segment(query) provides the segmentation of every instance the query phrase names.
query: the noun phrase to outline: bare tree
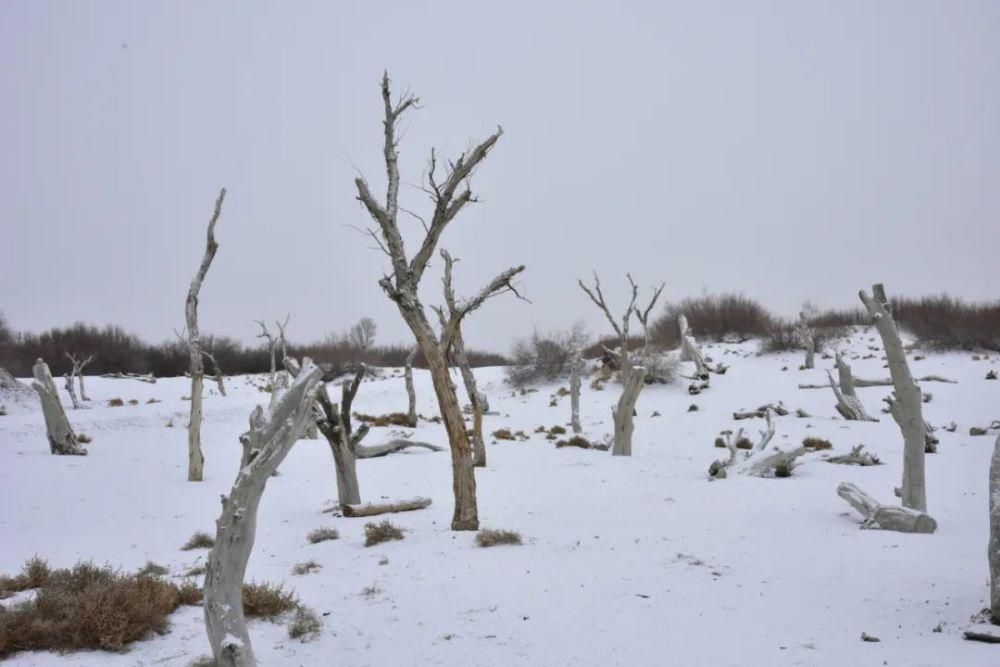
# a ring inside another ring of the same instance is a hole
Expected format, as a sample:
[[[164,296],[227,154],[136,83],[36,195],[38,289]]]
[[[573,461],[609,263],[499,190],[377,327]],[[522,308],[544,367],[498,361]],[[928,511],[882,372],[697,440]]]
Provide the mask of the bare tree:
[[[312,416],[312,409],[323,371],[306,358],[292,386],[266,412],[259,405],[250,416],[250,430],[240,438],[244,451],[242,464],[229,495],[222,498],[222,510],[218,520],[215,542],[207,561],[204,589],[204,610],[207,632],[216,666],[251,667],[256,664],[244,614],[243,587],[246,567],[254,545],[258,507],[268,480],[277,469]]]
[[[375,321],[371,318],[367,317],[362,317],[356,324],[352,326],[348,332],[348,341],[351,347],[357,350],[363,355],[374,344],[377,328]]]
[[[74,410],[79,409],[79,402],[76,393],[73,373],[68,371],[65,375],[65,387],[70,397],[72,406]]]
[[[59,455],[84,455],[88,452],[79,445],[76,435],[69,422],[59,397],[57,389],[54,383],[48,366],[42,359],[38,359],[32,368],[34,378],[32,386],[40,397],[51,453]]]
[[[208,225],[206,248],[201,264],[191,284],[186,298],[185,311],[188,349],[189,353],[191,382],[191,408],[188,432],[188,481],[202,481],[203,475],[204,458],[201,448],[200,433],[203,411],[203,391],[204,369],[197,312],[199,292],[218,249],[218,245],[214,234],[215,226],[219,218],[227,189],[222,188],[215,203],[214,211]]]
[[[760,432],[760,440],[756,443],[750,443],[748,450],[741,450],[740,444],[747,440],[741,427],[735,434],[729,431],[724,432],[725,438],[724,442],[729,452],[729,460],[714,461],[709,468],[709,477],[716,479],[722,479],[728,476],[729,470],[742,474],[761,477],[785,477],[790,476],[796,460],[807,452],[804,446],[788,451],[778,450],[768,451],[768,447],[775,433],[775,426],[771,417],[771,408],[765,408],[766,429]]]
[[[994,622],[1000,621],[1000,434],[998,434],[994,447],[989,473],[989,513],[990,529],[988,545],[988,559],[990,574],[990,608]]]
[[[646,366],[633,366],[629,350],[629,325],[633,314],[644,328],[644,346],[641,353],[643,360],[650,354],[650,338],[648,326],[648,318],[664,287],[663,283],[655,291],[647,307],[641,311],[636,305],[638,294],[638,287],[629,273],[627,276],[631,289],[630,301],[619,323],[612,315],[601,288],[599,278],[595,271],[593,291],[578,279],[578,284],[591,300],[604,314],[619,340],[618,350],[605,350],[618,358],[623,389],[617,404],[613,409],[614,431],[614,440],[612,448],[612,456],[631,456],[631,442],[634,429],[634,417],[635,407],[646,376]]]
[[[77,359],[73,354],[66,352],[66,358],[70,361],[72,366],[71,375],[78,379],[80,391],[80,399],[88,403],[90,400],[86,393],[84,382],[83,369],[94,360],[94,355],[90,355],[82,359]]]
[[[838,370],[839,384],[835,382],[832,373],[827,370],[829,385],[833,391],[837,400],[836,409],[846,421],[879,421],[873,417],[869,415],[855,392],[855,383],[850,366],[844,361],[839,351],[836,356],[836,365]]]
[[[455,508],[452,521],[452,530],[476,530],[479,524],[470,443],[447,362],[456,331],[464,318],[491,297],[506,291],[516,292],[511,282],[513,277],[524,270],[524,265],[506,269],[474,296],[459,303],[439,336],[435,332],[419,299],[418,286],[445,228],[467,204],[477,201],[470,188],[469,178],[503,134],[501,128],[470,150],[448,164],[442,179],[438,175],[436,153],[432,150],[424,191],[433,203],[433,213],[419,248],[412,258],[408,256],[397,220],[399,210],[398,195],[400,181],[397,148],[397,128],[401,117],[418,103],[417,97],[406,94],[394,102],[391,95],[389,79],[385,73],[381,85],[384,113],[384,138],[383,151],[387,175],[387,190],[384,204],[375,200],[364,177],[355,178],[359,199],[379,228],[368,232],[390,259],[393,272],[381,279],[379,283],[413,333],[428,364],[451,449]]]
[[[418,345],[414,345],[406,360],[405,368],[404,372],[406,389],[408,397],[408,405],[407,420],[410,427],[417,427],[418,418],[416,404],[416,395],[413,377],[413,366],[416,356],[420,349]]]
[[[795,330],[795,334],[798,341],[805,349],[805,360],[802,369],[813,369],[816,349],[816,339],[814,330],[809,324],[807,313],[804,310],[799,312],[799,320]]]
[[[579,434],[583,431],[580,421],[580,402],[581,378],[584,366],[580,350],[576,350],[573,355],[570,365],[570,380],[571,426],[574,434]]]
[[[320,431],[327,440],[334,458],[336,472],[338,501],[341,507],[361,503],[356,467],[356,451],[358,445],[368,432],[368,426],[363,424],[355,434],[353,430],[351,416],[352,403],[366,371],[365,365],[361,364],[350,382],[343,383],[341,402],[339,406],[331,401],[325,387],[321,386],[316,396],[323,415],[317,422]]]
[[[287,344],[285,336],[285,330],[290,319],[290,314],[283,323],[275,321],[278,334],[271,333],[263,320],[254,320],[261,328],[261,333],[256,337],[265,339],[270,358],[270,384],[273,392],[288,386],[288,377],[283,372],[279,374],[279,364],[284,365],[287,355]],[[278,359],[279,350],[281,356],[280,363]]]

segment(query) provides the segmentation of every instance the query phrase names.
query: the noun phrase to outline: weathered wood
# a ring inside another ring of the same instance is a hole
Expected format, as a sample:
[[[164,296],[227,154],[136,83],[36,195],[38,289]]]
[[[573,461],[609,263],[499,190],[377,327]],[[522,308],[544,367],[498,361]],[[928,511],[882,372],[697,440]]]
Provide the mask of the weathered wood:
[[[32,385],[40,399],[51,453],[57,455],[87,455],[87,450],[81,447],[66,415],[48,366],[42,359],[38,359],[32,369],[34,378]]]
[[[354,504],[342,505],[341,509],[343,516],[352,518],[373,516],[388,513],[394,513],[418,510],[426,508],[430,506],[433,501],[429,498],[418,497],[412,499],[390,503],[370,504]]]
[[[901,429],[904,441],[904,453],[901,497],[903,506],[921,512],[927,512],[925,476],[924,470],[925,466],[926,428],[922,412],[921,390],[914,381],[907,362],[904,348],[895,322],[890,312],[884,288],[880,283],[873,286],[873,294],[870,298],[863,289],[858,294],[867,309],[882,339],[894,388],[894,397],[888,400],[890,413]]]
[[[690,361],[694,363],[696,372],[696,377],[706,384],[701,390],[707,387],[710,376],[710,370],[694,337],[690,331],[687,319],[685,315],[681,314],[678,317],[678,324],[680,333],[681,345],[681,361]]]
[[[360,441],[368,434],[368,425],[362,425],[355,434],[352,427],[351,412],[353,402],[366,370],[366,366],[361,363],[351,381],[343,383],[341,402],[339,406],[331,401],[324,385],[317,390],[317,403],[322,415],[315,423],[327,441],[334,459],[338,501],[342,506],[346,504],[356,504],[361,502],[356,466],[357,453]]]
[[[80,390],[80,401],[89,402],[85,387],[83,369],[93,361],[95,355],[90,355],[85,358],[79,359],[74,355],[67,351],[65,355],[72,365],[71,376],[75,377],[78,381]],[[74,408],[78,407],[74,403]]]
[[[879,529],[910,533],[933,533],[938,525],[932,517],[923,512],[904,507],[888,506],[880,504],[872,497],[853,484],[844,482],[838,486],[837,493],[865,518],[861,528]]]
[[[805,360],[803,365],[803,369],[813,369],[816,349],[815,332],[809,325],[807,316],[804,310],[799,313],[799,322],[796,328],[796,336],[805,349]]]
[[[853,448],[849,454],[831,456],[825,459],[828,463],[849,465],[868,466],[877,465],[881,463],[877,457],[868,452],[863,451],[865,445],[861,444]]]
[[[250,430],[240,439],[249,454],[237,475],[229,495],[222,497],[222,510],[217,523],[216,539],[207,561],[204,588],[204,612],[207,632],[216,665],[227,667],[254,667],[256,663],[245,619],[243,603],[243,586],[246,567],[254,545],[258,509],[266,484],[288,453],[309,420],[323,371],[305,358],[301,371],[292,385],[266,413],[259,405],[250,416]]]
[[[966,640],[983,642],[993,644],[1000,644],[1000,627],[992,624],[981,623],[976,625],[971,626],[964,631],[963,636]]]
[[[362,459],[376,458],[404,450],[411,447],[422,448],[437,452],[438,451],[444,451],[444,447],[425,442],[399,438],[379,445],[368,446],[360,445],[355,448],[355,457]]]
[[[135,380],[151,384],[155,384],[158,380],[151,374],[144,374],[115,372],[113,373],[104,373],[99,377],[110,379],[120,379]]]
[[[835,407],[844,419],[852,421],[878,421],[866,411],[855,392],[852,373],[850,368],[838,353],[836,360],[839,378],[839,385],[834,381],[831,371],[827,371],[829,385],[835,395],[837,402]]]
[[[188,481],[202,481],[204,462],[200,439],[203,410],[203,390],[204,368],[197,311],[199,294],[201,287],[218,249],[218,245],[214,234],[215,226],[219,218],[227,189],[222,188],[215,203],[214,210],[207,229],[206,249],[198,270],[190,285],[185,304],[185,315],[191,379],[190,406],[190,415],[188,429]]]
[[[644,384],[646,369],[641,366],[633,366],[625,381],[617,406],[613,409],[614,435],[612,450],[612,456],[632,456],[632,438],[634,430],[634,422],[635,406]]]
[[[583,431],[580,421],[580,406],[581,376],[583,368],[583,362],[578,350],[571,361],[570,368],[570,394],[571,416],[571,427],[574,434],[579,434]]]
[[[888,378],[884,379],[864,379],[855,377],[853,380],[853,387],[858,388],[892,386],[893,384],[892,380]],[[957,381],[935,375],[930,375],[921,377],[915,379],[916,382],[936,382],[957,384]],[[798,389],[825,389],[829,388],[829,384],[819,384],[802,383],[798,384]]]
[[[72,406],[74,410],[79,409],[79,401],[78,401],[75,389],[74,376],[72,372],[67,372],[65,375],[65,387],[70,397]]]
[[[990,528],[988,544],[988,560],[990,575],[990,608],[994,619],[1000,620],[1000,435],[999,433],[994,445],[989,472],[988,487],[989,509],[989,520]]]
[[[788,411],[780,401],[779,403],[766,404],[759,407],[755,410],[747,411],[738,411],[733,413],[733,420],[741,420],[753,418],[766,418],[771,411],[780,416],[788,416]]]
[[[735,435],[728,431],[724,433],[725,437],[724,443],[729,452],[729,459],[716,461],[709,466],[709,478],[720,479],[728,478],[729,470],[741,474],[763,477],[789,476],[796,465],[796,459],[809,452],[803,446],[790,451],[775,450],[770,452],[766,451],[775,434],[775,425],[770,415],[771,410],[767,410],[765,414],[766,422],[766,429],[760,432],[760,439],[747,450],[742,450],[737,446],[743,438],[743,428],[738,429]]]
[[[411,428],[415,428],[418,422],[418,418],[416,404],[416,395],[413,377],[413,364],[420,347],[415,345],[407,357],[404,372],[406,389],[408,397],[408,412],[407,410],[408,423]]]

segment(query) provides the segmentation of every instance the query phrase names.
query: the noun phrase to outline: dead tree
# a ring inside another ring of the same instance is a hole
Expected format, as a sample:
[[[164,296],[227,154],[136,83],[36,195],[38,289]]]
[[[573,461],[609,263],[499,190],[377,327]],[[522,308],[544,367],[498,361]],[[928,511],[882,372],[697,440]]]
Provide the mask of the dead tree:
[[[72,406],[74,410],[79,409],[79,402],[76,393],[73,373],[68,371],[65,375],[65,387],[70,397]]]
[[[203,373],[203,377],[215,381],[218,389],[222,396],[227,396],[226,392],[223,373],[213,353],[203,349],[202,348],[201,353],[203,357],[211,362],[214,374],[210,376]],[[178,332],[175,328],[174,333],[182,344],[187,344],[186,328],[184,332]],[[191,377],[190,372],[186,372],[185,375]]]
[[[72,365],[72,369],[71,374],[76,377],[79,384],[80,392],[80,401],[89,402],[90,400],[86,393],[84,382],[83,369],[93,361],[95,355],[90,355],[81,360],[76,358],[73,354],[66,352],[66,356]]]
[[[388,513],[394,513],[418,510],[423,509],[430,506],[432,502],[430,498],[421,497],[417,497],[412,499],[390,503],[368,504],[342,505],[341,508],[343,516],[348,517],[365,517],[378,515]]]
[[[369,427],[363,424],[355,434],[352,427],[351,410],[353,401],[366,371],[366,366],[361,364],[351,381],[343,383],[341,402],[339,406],[332,402],[324,385],[317,392],[317,401],[323,416],[315,423],[329,444],[335,463],[338,501],[342,507],[348,504],[356,504],[361,502],[356,465],[356,451],[359,443],[367,435]]]
[[[382,444],[369,446],[359,444],[355,447],[354,454],[357,459],[365,459],[382,457],[392,453],[399,452],[409,448],[421,448],[436,452],[439,451],[444,451],[444,447],[425,442],[412,440],[404,438],[397,438]]]
[[[281,355],[280,363],[284,365],[287,354],[287,344],[285,338],[285,330],[290,318],[290,314],[283,323],[275,321],[278,330],[278,334],[272,334],[263,320],[254,320],[261,328],[261,333],[256,337],[265,339],[270,359],[270,384],[273,392],[288,385],[288,377],[284,374],[279,374],[277,354],[280,349]]]
[[[712,462],[709,468],[709,477],[715,479],[722,479],[727,477],[730,471],[758,477],[789,477],[796,464],[796,460],[808,451],[802,446],[790,451],[775,450],[771,452],[766,451],[775,433],[775,426],[768,410],[766,416],[766,429],[760,432],[760,440],[755,444],[750,443],[744,436],[742,427],[734,434],[726,431],[724,443],[729,452],[729,459]]]
[[[845,420],[858,421],[879,421],[867,413],[855,391],[854,382],[850,366],[846,363],[838,351],[836,358],[836,365],[838,370],[839,384],[835,383],[832,374],[828,369],[827,373],[830,387],[833,391],[837,400],[836,409]]]
[[[710,379],[710,370],[694,337],[691,333],[686,316],[680,313],[678,320],[681,344],[681,361],[692,361],[695,367],[695,375],[692,383],[688,389],[690,394],[695,395],[708,388]]]
[[[413,377],[413,364],[420,347],[415,345],[407,357],[404,372],[406,389],[408,397],[407,423],[412,428],[416,428],[418,421],[415,387]]]
[[[936,529],[937,525],[934,519],[925,513],[904,507],[882,505],[855,485],[844,481],[838,487],[838,495],[847,502],[865,518],[861,528],[888,530],[911,533],[933,533]]]
[[[218,245],[214,234],[215,226],[220,216],[226,190],[222,188],[216,201],[213,214],[208,224],[206,248],[201,264],[191,284],[186,298],[185,311],[188,349],[190,365],[191,385],[190,401],[191,407],[188,431],[188,481],[202,481],[203,475],[204,458],[201,448],[200,434],[203,410],[203,391],[204,369],[197,310],[199,293],[204,280],[218,249]]]
[[[882,339],[894,388],[893,396],[886,399],[891,414],[901,429],[904,440],[904,454],[901,498],[902,506],[922,512],[927,510],[924,464],[926,441],[926,426],[922,414],[922,404],[921,391],[911,375],[896,324],[891,314],[883,285],[877,283],[873,288],[873,296],[869,297],[863,289],[859,293],[859,297],[868,310]]]
[[[244,614],[243,587],[246,567],[254,545],[258,509],[266,484],[290,450],[312,415],[312,409],[323,371],[305,358],[300,372],[291,386],[267,412],[259,405],[250,416],[250,429],[241,439],[244,451],[243,462],[228,497],[223,495],[215,542],[207,561],[204,588],[204,610],[207,632],[216,665],[231,667],[252,667],[256,664]]]
[[[52,454],[61,455],[86,455],[87,451],[79,445],[76,435],[69,422],[59,397],[57,389],[53,381],[49,368],[42,359],[38,359],[32,368],[34,378],[32,385],[40,399],[47,432],[47,436]]]
[[[805,348],[805,360],[802,369],[813,369],[816,349],[816,343],[815,332],[809,324],[807,315],[805,311],[800,311],[799,316],[799,321],[796,327],[795,332],[796,337],[801,345]]]
[[[353,326],[349,330],[347,335],[348,343],[354,348],[363,356],[374,343],[377,327],[375,321],[371,318],[367,317],[363,317]]]
[[[401,117],[418,103],[418,98],[407,94],[393,102],[387,73],[380,82],[384,111],[383,129],[384,133],[383,152],[387,176],[387,189],[384,204],[375,200],[364,177],[355,178],[358,197],[379,229],[368,232],[390,259],[392,272],[381,279],[379,283],[413,333],[428,364],[451,449],[455,507],[451,526],[453,530],[477,530],[479,525],[470,442],[447,362],[456,331],[465,316],[479,307],[489,298],[505,291],[517,292],[512,284],[513,277],[525,270],[523,265],[504,270],[476,295],[459,303],[439,336],[435,332],[419,299],[418,286],[445,228],[467,204],[477,201],[470,189],[469,180],[475,169],[486,157],[503,133],[501,128],[447,166],[442,178],[437,172],[437,157],[432,149],[424,191],[432,201],[433,213],[419,248],[411,258],[407,253],[398,223],[398,197],[400,180],[397,149],[397,128]]]
[[[631,297],[620,323],[612,316],[600,285],[599,278],[595,271],[593,291],[578,279],[578,284],[596,306],[602,311],[618,338],[619,344],[617,352],[605,348],[608,353],[617,356],[623,388],[617,404],[613,409],[614,435],[612,456],[631,456],[631,441],[634,428],[635,405],[643,386],[647,369],[643,366],[634,366],[630,357],[629,346],[629,324],[634,314],[644,329],[644,345],[640,357],[645,360],[650,353],[650,339],[648,327],[648,318],[664,287],[663,283],[655,291],[647,307],[641,311],[636,305],[638,294],[638,287],[629,273],[627,277],[631,288]]]
[[[988,545],[988,561],[990,573],[990,608],[994,623],[1000,620],[1000,434],[998,434],[994,447],[989,473],[989,511],[990,531]]]
[[[864,451],[864,445],[860,444],[852,448],[851,452],[847,454],[832,456],[825,459],[826,462],[836,464],[866,466],[879,465],[881,462],[876,455]]]
[[[580,421],[580,392],[582,383],[581,379],[584,363],[581,356],[580,350],[575,350],[570,363],[570,382],[571,426],[573,433],[579,435],[582,431],[582,427]]]

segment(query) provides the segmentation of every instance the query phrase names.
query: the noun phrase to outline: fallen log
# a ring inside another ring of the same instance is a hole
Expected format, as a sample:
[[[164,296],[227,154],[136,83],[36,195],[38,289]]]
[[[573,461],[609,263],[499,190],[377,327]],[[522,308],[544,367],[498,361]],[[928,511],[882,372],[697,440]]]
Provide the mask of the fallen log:
[[[882,505],[855,485],[844,481],[838,486],[837,493],[842,498],[864,517],[861,527],[865,529],[878,529],[909,533],[932,533],[936,530],[937,524],[935,520],[926,513],[904,507]]]
[[[404,439],[396,439],[380,445],[369,446],[357,445],[355,453],[356,458],[363,459],[374,458],[383,456],[403,450],[410,447],[418,447],[427,449],[433,451],[443,451],[444,447],[439,446],[424,442]]]
[[[392,503],[378,504],[369,503],[363,504],[351,504],[343,505],[341,509],[344,517],[365,517],[388,513],[393,513],[423,509],[431,505],[432,501],[430,498],[417,497],[412,499]]]
[[[829,457],[824,460],[829,463],[850,465],[867,466],[878,465],[881,463],[878,457],[868,452],[863,451],[865,445],[859,445],[851,449],[851,453]]]
[[[116,372],[114,373],[104,373],[99,377],[111,379],[127,379],[136,380],[152,384],[155,384],[157,380],[152,374],[144,375],[132,373],[126,373]]]
[[[859,378],[854,378],[853,383],[855,388],[886,386],[893,386],[892,379],[880,379],[874,380]],[[957,384],[957,381],[935,375],[930,375],[914,379],[917,382],[936,382]],[[829,384],[813,384],[801,383],[797,385],[799,389],[827,389]]]
[[[780,416],[788,416],[788,411],[781,402],[774,404],[767,404],[761,406],[755,410],[738,412],[733,413],[734,420],[740,420],[754,418],[765,418],[769,410]]]

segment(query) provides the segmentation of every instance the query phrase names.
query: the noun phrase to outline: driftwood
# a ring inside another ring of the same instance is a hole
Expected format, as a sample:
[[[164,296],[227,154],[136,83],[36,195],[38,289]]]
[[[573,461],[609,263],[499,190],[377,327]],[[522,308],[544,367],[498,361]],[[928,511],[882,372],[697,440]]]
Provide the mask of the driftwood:
[[[412,499],[390,503],[378,504],[366,503],[368,504],[354,504],[342,505],[341,509],[343,516],[352,518],[373,516],[388,513],[394,513],[410,511],[422,509],[429,507],[433,501],[429,498],[418,497]]]
[[[151,374],[143,374],[129,373],[116,372],[112,373],[104,373],[99,377],[110,379],[120,379],[135,380],[151,384],[155,384],[158,380]]]
[[[889,530],[910,533],[933,533],[937,526],[936,521],[926,513],[904,507],[882,505],[855,485],[844,481],[838,486],[837,493],[865,518],[861,528]]]
[[[57,455],[86,455],[88,451],[79,445],[77,437],[70,424],[58,395],[58,391],[54,383],[48,366],[42,359],[38,359],[32,368],[34,378],[32,385],[40,399],[51,453]]]
[[[837,400],[836,409],[846,420],[857,421],[878,421],[868,413],[857,396],[854,387],[854,382],[850,366],[846,363],[838,352],[836,362],[839,378],[839,388],[831,373],[828,369],[827,373],[830,387],[833,391]]]
[[[411,447],[423,448],[432,451],[444,451],[444,447],[425,442],[399,438],[379,445],[368,446],[360,445],[356,446],[355,453],[356,458],[363,459],[375,458],[385,456],[389,454],[401,451]]]
[[[207,561],[204,588],[204,612],[207,632],[216,665],[231,667],[252,667],[256,664],[244,614],[243,599],[243,586],[246,567],[255,541],[257,512],[266,484],[285,457],[310,419],[322,371],[308,359],[304,359],[301,371],[292,385],[266,413],[260,405],[250,415],[250,430],[240,438],[244,453],[242,466],[228,496],[222,497],[222,510],[217,523],[216,539]]]
[[[761,477],[785,477],[790,476],[798,458],[807,453],[806,447],[799,447],[790,451],[775,450],[766,454],[767,448],[775,434],[775,426],[768,410],[765,416],[767,425],[765,430],[760,432],[760,440],[748,450],[742,450],[737,446],[743,439],[743,428],[739,429],[736,433],[726,432],[724,441],[729,453],[729,460],[714,461],[709,468],[709,477],[715,479],[725,479],[731,470],[743,474]]]
[[[780,416],[788,416],[788,411],[781,402],[774,404],[767,404],[761,406],[755,410],[748,411],[734,412],[733,415],[734,420],[741,420],[753,418],[766,418],[770,411]]]
[[[829,457],[823,460],[829,463],[851,465],[866,466],[879,465],[881,462],[878,457],[868,452],[863,452],[864,444],[853,447],[849,454],[838,455]]]
[[[884,379],[873,379],[853,378],[853,387],[859,388],[889,386],[893,386],[892,380],[888,378]],[[913,379],[916,382],[935,382],[957,384],[957,381],[935,375],[929,375]],[[802,383],[798,384],[798,389],[825,389],[829,388],[829,384],[815,384]]]
[[[681,346],[681,361],[692,361],[695,366],[696,376],[699,380],[705,383],[705,389],[710,377],[710,370],[694,337],[690,330],[686,316],[681,313],[678,317],[678,324],[680,332]],[[700,389],[699,392],[688,392],[691,393],[700,393]]]
[[[964,631],[963,636],[966,640],[983,642],[993,644],[1000,644],[1000,627],[992,624],[987,624],[983,623],[972,626],[968,628]]]

